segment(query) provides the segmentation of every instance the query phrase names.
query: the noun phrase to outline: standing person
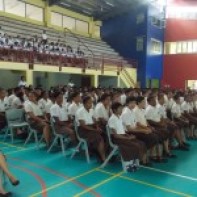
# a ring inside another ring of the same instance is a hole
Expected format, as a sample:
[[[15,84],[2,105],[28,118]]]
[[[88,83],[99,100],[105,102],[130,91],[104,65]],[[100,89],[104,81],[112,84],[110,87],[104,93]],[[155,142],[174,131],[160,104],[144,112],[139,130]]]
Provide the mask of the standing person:
[[[44,45],[48,43],[47,42],[48,37],[46,33],[46,30],[43,30],[42,37],[42,42]]]
[[[25,81],[25,77],[23,76],[21,76],[20,81],[18,83],[18,87],[26,87],[27,86],[27,82]]]
[[[14,175],[9,171],[8,166],[6,162],[5,156],[0,152],[0,168],[5,174],[9,179],[10,183],[14,186],[16,186],[20,184],[20,181],[16,179]],[[0,178],[0,197],[7,197],[11,196],[11,192],[5,192],[7,191],[3,188],[2,181]]]

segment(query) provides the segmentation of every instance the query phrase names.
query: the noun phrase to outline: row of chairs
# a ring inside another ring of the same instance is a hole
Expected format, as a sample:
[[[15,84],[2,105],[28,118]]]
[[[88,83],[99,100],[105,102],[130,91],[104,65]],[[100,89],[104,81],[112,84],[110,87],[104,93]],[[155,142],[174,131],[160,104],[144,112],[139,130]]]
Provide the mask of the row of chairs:
[[[6,140],[9,135],[13,144],[14,142],[14,136],[16,129],[21,128],[19,129],[24,129],[28,131],[28,136],[26,140],[25,141],[24,146],[30,141],[33,136],[34,140],[38,150],[40,146],[40,145],[44,138],[42,134],[39,139],[39,136],[37,131],[31,127],[25,114],[25,113],[24,109],[10,109],[5,112],[7,122],[7,126],[4,137],[4,141]],[[70,141],[69,137],[65,135],[57,133],[57,132],[55,128],[53,118],[50,119],[50,124],[54,138],[52,143],[47,152],[50,152],[58,142],[59,141],[61,146],[62,152],[62,153],[65,157],[66,154],[66,148],[65,144],[68,144]],[[77,146],[72,150],[71,159],[80,151],[78,150],[84,150],[87,162],[88,163],[90,163],[90,158],[88,146],[86,139],[80,137],[78,130],[78,126],[74,120],[74,128],[78,142]],[[119,150],[118,146],[114,144],[111,138],[111,131],[109,127],[107,125],[106,129],[110,147],[111,147],[111,151],[105,161],[101,166],[103,168],[105,167],[113,156],[119,154]],[[125,167],[122,159],[123,170],[125,171]]]

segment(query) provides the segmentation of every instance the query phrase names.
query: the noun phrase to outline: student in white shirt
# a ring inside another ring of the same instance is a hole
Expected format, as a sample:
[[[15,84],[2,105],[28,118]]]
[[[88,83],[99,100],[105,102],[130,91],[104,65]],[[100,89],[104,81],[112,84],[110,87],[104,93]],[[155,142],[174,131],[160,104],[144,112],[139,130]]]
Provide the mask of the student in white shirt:
[[[120,103],[116,102],[113,104],[112,105],[112,109],[113,113],[108,122],[109,127],[112,131],[112,139],[115,144],[117,144],[120,150],[122,158],[123,158],[124,162],[131,162],[136,159],[143,160],[146,153],[146,147],[144,143],[138,140],[136,140],[136,138],[134,135],[130,134],[126,134],[126,132],[123,125],[121,117],[120,117],[122,113],[122,106]],[[128,165],[128,171],[133,171],[133,166]]]
[[[105,160],[105,148],[104,141],[101,135],[103,131],[100,129],[99,125],[97,125],[95,120],[93,116],[94,116],[94,112],[92,108],[93,102],[91,97],[87,96],[88,97],[84,97],[83,102],[83,107],[78,110],[76,114],[76,121],[78,125],[79,133],[79,135],[83,138],[87,140],[89,148],[97,150],[98,153],[101,161],[102,162],[106,161]]]
[[[143,129],[147,130],[148,133],[153,135],[153,141],[156,142],[157,142],[156,149],[154,150],[152,150],[151,154],[150,159],[155,162],[164,162],[164,163],[168,160],[166,160],[162,157],[162,153],[159,148],[159,143],[163,143],[163,139],[161,137],[154,128],[149,125],[146,119],[145,113],[146,115],[145,107],[146,105],[145,98],[140,96],[136,99],[137,103],[137,107],[134,109],[136,121],[137,122],[137,126]]]
[[[45,91],[43,91],[41,95],[41,97],[39,101],[38,102],[39,105],[43,112],[43,114],[46,114],[46,106],[49,105],[53,105],[50,103],[52,103],[50,99],[49,98],[48,93]]]
[[[137,124],[136,118],[135,115],[134,110],[136,106],[136,98],[134,97],[128,97],[126,101],[126,106],[123,111],[121,117],[124,127],[128,134],[129,133],[130,133],[136,136],[136,138],[144,142],[148,150],[152,151],[150,152],[154,151],[155,146],[158,144],[157,137],[152,133],[150,133],[151,131],[147,129],[139,127]],[[143,165],[150,166],[151,166],[151,162],[150,164],[148,161],[147,159],[144,163],[143,161]]]
[[[71,96],[72,102],[69,106],[68,109],[68,113],[71,119],[75,117],[77,111],[82,107],[81,100],[80,92],[73,92]]]
[[[51,139],[51,134],[48,120],[44,117],[43,113],[38,104],[37,100],[37,96],[36,92],[30,92],[28,96],[29,97],[29,101],[25,104],[25,110],[28,116],[29,122],[32,128],[33,128],[39,132],[43,132],[47,147],[51,146],[50,145]]]
[[[21,89],[20,91],[16,92],[15,90],[15,96],[16,96],[13,100],[11,104],[12,109],[13,108],[15,108],[19,109],[24,107],[24,101],[25,103],[24,97],[24,95]]]
[[[158,101],[157,108],[159,111],[160,116],[162,121],[166,124],[169,131],[170,131],[171,137],[172,139],[174,136],[179,144],[177,148],[181,150],[188,150],[188,149],[184,144],[184,140],[181,134],[181,130],[180,129],[176,124],[175,122],[170,120],[170,118],[169,120],[167,116],[166,107],[164,105],[165,101],[163,100],[165,100],[163,95],[159,95],[158,97]]]
[[[51,106],[50,113],[50,114],[53,119],[55,128],[57,133],[68,135],[72,142],[75,143],[76,143],[76,138],[74,130],[72,129],[73,127],[73,125],[69,118],[68,114],[68,110],[66,106],[63,105],[63,94],[60,92],[56,92],[55,94],[54,92],[55,104]]]
[[[2,129],[6,126],[6,122],[5,113],[6,109],[9,107],[8,100],[6,98],[6,91],[2,88],[0,88],[0,129]]]
[[[159,135],[162,140],[163,143],[165,156],[169,157],[170,158],[175,158],[176,156],[170,153],[169,147],[169,143],[170,133],[168,126],[166,123],[167,122],[162,121],[158,108],[156,106],[156,97],[154,96],[149,96],[147,102],[148,100],[148,104],[149,104],[146,110],[146,117],[150,125],[155,128],[156,131],[155,132]]]
[[[48,35],[47,37],[46,30],[43,30],[42,37],[42,41],[45,45],[47,43]]]
[[[18,87],[23,87],[27,86],[27,84],[25,80],[25,77],[23,76],[21,76],[21,78],[19,82],[18,83]]]

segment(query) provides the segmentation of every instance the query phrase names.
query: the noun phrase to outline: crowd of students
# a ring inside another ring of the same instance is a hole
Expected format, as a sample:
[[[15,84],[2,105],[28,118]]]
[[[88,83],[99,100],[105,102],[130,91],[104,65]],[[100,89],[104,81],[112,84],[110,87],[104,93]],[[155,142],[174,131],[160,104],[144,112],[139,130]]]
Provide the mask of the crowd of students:
[[[46,91],[41,88],[36,88],[18,87],[7,91],[0,87],[0,129],[6,126],[5,111],[10,108],[23,108],[27,115],[29,124],[39,132],[43,132],[44,138],[48,148],[52,141],[52,135],[50,125],[50,120],[52,119],[57,133],[64,134],[70,137],[73,146],[77,145],[77,140],[74,129],[74,121],[78,125],[79,136],[87,140],[90,151],[96,152],[99,162],[103,163],[110,151],[108,140],[106,133],[106,125],[110,129],[113,142],[118,146],[123,160],[126,164],[127,172],[134,171],[139,164],[134,163],[140,161],[141,165],[152,166],[153,162],[167,163],[168,159],[177,158],[172,152],[174,148],[183,151],[189,151],[190,144],[186,140],[196,140],[197,138],[195,131],[197,124],[197,92],[189,90],[185,91],[158,90],[144,89],[145,90],[138,89],[86,88],[81,88],[61,87],[59,86]]]
[[[78,46],[76,50],[75,50],[69,45],[67,45],[64,43],[59,39],[55,42],[50,41],[47,36],[46,31],[43,31],[43,33],[40,38],[36,35],[34,37],[30,38],[23,38],[20,36],[13,37],[3,32],[0,28],[0,49],[9,49],[27,51],[32,51],[37,52],[41,54],[56,55],[60,55],[65,57],[74,58],[84,58],[85,54]]]

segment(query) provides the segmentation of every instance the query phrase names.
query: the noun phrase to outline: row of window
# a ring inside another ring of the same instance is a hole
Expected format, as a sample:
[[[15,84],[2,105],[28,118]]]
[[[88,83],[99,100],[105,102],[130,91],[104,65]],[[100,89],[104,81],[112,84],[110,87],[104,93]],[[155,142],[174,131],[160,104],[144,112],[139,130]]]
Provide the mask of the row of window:
[[[24,17],[35,20],[43,22],[43,8],[38,7],[18,0],[0,0],[0,11],[2,11],[16,15],[23,17]]]
[[[164,52],[166,54],[188,54],[197,53],[197,40],[192,40],[190,41],[174,42],[167,42],[165,43]]]
[[[44,18],[44,9],[40,7],[29,4],[19,0],[0,0],[0,11],[2,11],[13,14],[19,16],[31,19],[38,21],[43,22]],[[59,13],[53,12],[51,12],[51,24],[57,26],[84,33],[88,34],[89,32],[89,23],[85,21],[78,20],[78,19],[66,16]],[[94,29],[94,34],[98,37],[100,37],[100,26],[95,26]]]
[[[197,20],[197,8],[195,7],[167,7],[166,18],[175,18],[180,19],[193,20]]]
[[[162,42],[156,39],[151,38],[150,49],[150,53],[153,54],[162,54]],[[138,37],[137,36],[136,43],[136,51],[138,51],[139,52],[144,50],[144,37],[142,36]]]

